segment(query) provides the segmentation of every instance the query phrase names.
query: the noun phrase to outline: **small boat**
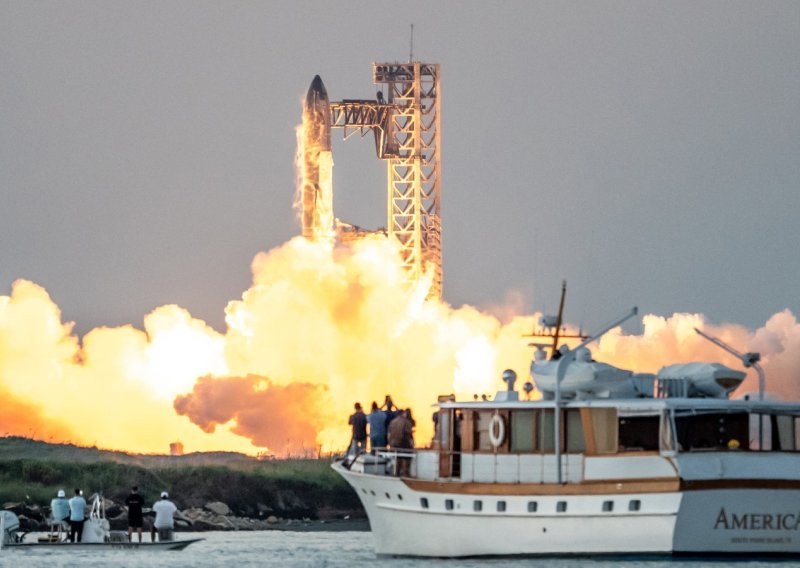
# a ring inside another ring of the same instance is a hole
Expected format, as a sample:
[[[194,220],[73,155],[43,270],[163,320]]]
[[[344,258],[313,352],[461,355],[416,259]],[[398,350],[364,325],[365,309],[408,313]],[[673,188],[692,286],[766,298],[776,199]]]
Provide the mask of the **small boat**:
[[[150,542],[140,542],[130,541],[126,531],[111,531],[106,517],[102,498],[96,494],[92,497],[92,507],[89,517],[85,522],[80,542],[70,542],[67,538],[67,531],[54,531],[40,537],[35,541],[25,541],[27,533],[21,531],[18,517],[12,511],[0,511],[0,550],[67,550],[71,551],[88,550],[131,550],[151,550],[156,551],[181,550],[194,543],[204,540],[200,538],[181,540]]]
[[[657,375],[639,375],[594,361],[586,346],[622,320],[587,339],[574,349],[553,347],[550,359],[537,355],[531,365],[531,377],[543,398],[524,401],[514,389],[515,372],[504,372],[507,388],[488,401],[457,401],[450,395],[439,397],[435,435],[430,447],[344,456],[331,467],[355,489],[368,516],[378,555],[432,557],[591,555],[800,556],[800,403],[768,400],[763,393],[763,373],[757,364],[758,353],[740,354],[707,337],[758,370],[760,381],[759,397],[729,398],[746,374],[714,363],[685,363],[663,367]],[[525,393],[533,391],[532,383],[525,384]]]

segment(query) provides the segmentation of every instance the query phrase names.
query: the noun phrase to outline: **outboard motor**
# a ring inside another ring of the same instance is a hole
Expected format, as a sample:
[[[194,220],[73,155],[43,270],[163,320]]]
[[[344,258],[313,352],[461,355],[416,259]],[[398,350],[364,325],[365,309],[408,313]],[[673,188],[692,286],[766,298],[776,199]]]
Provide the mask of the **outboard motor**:
[[[0,513],[0,530],[2,533],[0,536],[0,546],[8,544],[18,543],[20,540],[17,533],[20,527],[17,515],[10,511],[6,510],[2,510]]]

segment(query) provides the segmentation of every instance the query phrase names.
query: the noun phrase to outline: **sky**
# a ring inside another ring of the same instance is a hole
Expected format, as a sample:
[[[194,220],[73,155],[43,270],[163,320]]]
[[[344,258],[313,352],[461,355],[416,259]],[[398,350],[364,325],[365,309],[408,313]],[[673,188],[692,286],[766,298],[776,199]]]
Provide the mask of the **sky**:
[[[800,255],[797,251],[800,173],[800,3],[776,1],[572,2],[31,2],[1,0],[0,17],[0,296],[20,277],[42,285],[80,334],[99,326],[141,325],[146,313],[172,302],[224,332],[224,308],[249,288],[253,256],[282,244],[300,232],[293,203],[295,128],[301,119],[301,101],[314,75],[321,75],[332,100],[373,97],[371,62],[409,60],[409,24],[414,23],[413,58],[442,65],[442,225],[445,302],[497,311],[556,310],[561,279],[569,281],[567,319],[590,329],[637,304],[644,314],[703,313],[709,321],[757,327],[783,308],[800,314]],[[386,169],[369,138],[344,140],[334,131],[334,208],[338,218],[370,228],[386,225]]]

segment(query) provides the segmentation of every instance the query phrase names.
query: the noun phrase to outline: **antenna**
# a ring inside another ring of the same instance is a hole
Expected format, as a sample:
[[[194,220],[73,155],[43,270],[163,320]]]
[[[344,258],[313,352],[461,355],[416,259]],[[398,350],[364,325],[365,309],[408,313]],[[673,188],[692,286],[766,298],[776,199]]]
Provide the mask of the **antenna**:
[[[413,62],[413,43],[414,29],[414,25],[412,22],[410,25],[410,48],[409,63]]]
[[[539,328],[534,327],[533,332],[529,335],[523,335],[523,337],[546,339],[551,342],[550,348],[551,352],[550,356],[554,359],[559,357],[558,352],[558,343],[559,339],[573,338],[582,340],[588,337],[582,334],[582,329],[576,334],[567,333],[563,321],[563,317],[566,292],[566,280],[562,280],[562,286],[558,312],[557,316],[543,315],[540,319]],[[546,347],[537,343],[530,343],[529,346]]]
[[[695,332],[706,339],[739,359],[745,368],[754,368],[758,374],[759,386],[759,401],[763,400],[765,385],[765,376],[762,368],[759,363],[760,359],[760,353],[754,352],[742,353],[733,348],[717,338],[705,333],[698,328],[694,328]]]

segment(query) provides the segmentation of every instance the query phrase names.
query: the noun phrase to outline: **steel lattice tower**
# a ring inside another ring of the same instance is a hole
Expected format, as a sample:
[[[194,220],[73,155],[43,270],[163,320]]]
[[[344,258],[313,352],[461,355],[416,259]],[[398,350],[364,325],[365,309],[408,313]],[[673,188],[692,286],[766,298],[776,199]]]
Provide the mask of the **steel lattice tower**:
[[[441,184],[440,125],[440,69],[438,64],[410,63],[373,63],[373,82],[382,87],[377,100],[358,100],[352,99],[330,103],[330,127],[344,129],[346,138],[355,131],[363,135],[368,131],[374,132],[377,156],[387,161],[388,175],[388,235],[399,242],[407,283],[413,284],[430,275],[431,279],[429,297],[441,298],[442,284],[440,201]],[[340,237],[346,234],[340,230]]]
[[[375,84],[386,86],[386,103],[392,107],[387,127],[385,156],[388,169],[388,233],[401,245],[401,256],[410,282],[416,282],[429,270],[433,271],[430,296],[440,298],[442,291],[441,235],[441,216],[440,92],[440,69],[438,64],[427,64],[419,62],[403,63],[373,63],[373,80]]]

